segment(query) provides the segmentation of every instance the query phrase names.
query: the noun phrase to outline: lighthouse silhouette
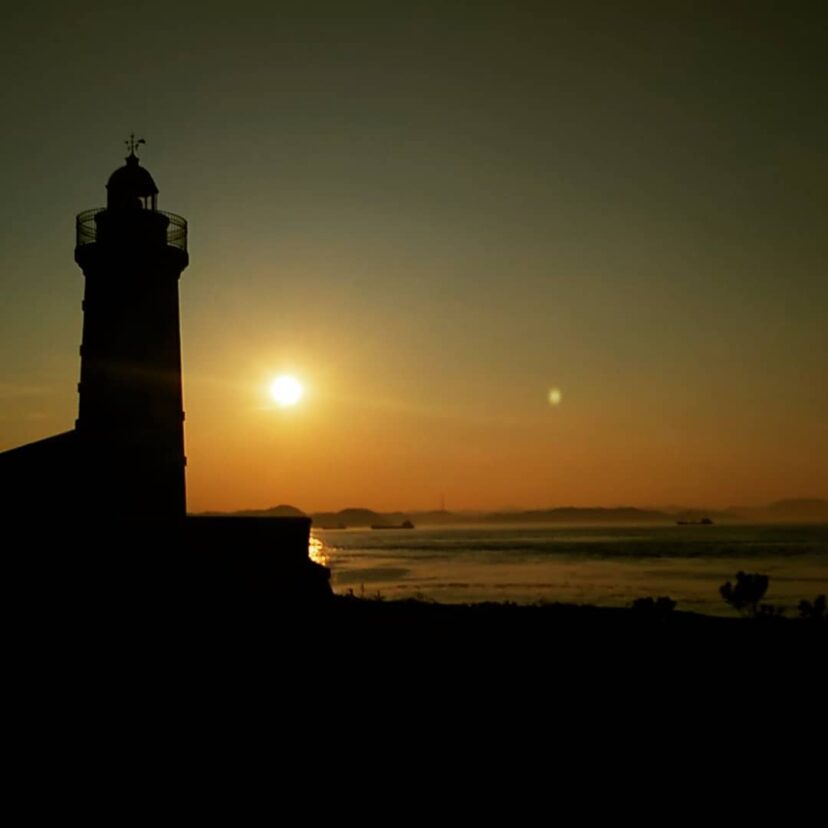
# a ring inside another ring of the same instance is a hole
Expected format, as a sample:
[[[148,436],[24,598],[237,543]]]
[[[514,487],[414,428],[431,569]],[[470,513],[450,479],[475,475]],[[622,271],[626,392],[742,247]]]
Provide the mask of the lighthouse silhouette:
[[[188,264],[186,220],[157,209],[158,189],[149,171],[140,165],[133,137],[125,165],[113,172],[107,184],[107,207],[85,211],[78,216],[75,259],[85,276],[77,437],[86,459],[85,482],[97,507],[109,515],[147,520],[172,520],[184,518],[186,508],[179,300],[178,281]]]
[[[158,210],[158,189],[150,172],[141,165],[135,151],[144,140],[129,138],[126,162],[108,179],[106,206],[84,211],[77,216],[75,258],[85,277],[78,415],[74,430],[0,453],[0,513],[12,520],[47,516],[90,526],[113,522],[182,523],[186,514],[186,502],[178,281],[188,264],[187,223],[182,217]]]
[[[0,453],[0,519],[12,527],[31,570],[25,577],[39,584],[45,572],[57,594],[72,582],[73,594],[103,586],[118,600],[129,589],[135,597],[159,591],[192,601],[254,594],[278,595],[281,603],[315,604],[330,598],[329,569],[308,558],[310,519],[304,516],[282,517],[188,516],[186,510],[184,431],[179,301],[179,278],[188,265],[187,222],[181,217],[158,209],[158,189],[149,171],[141,165],[135,151],[143,141],[130,137],[126,161],[108,180],[106,207],[87,210],[77,215],[75,258],[85,277],[78,416],[73,430]]]

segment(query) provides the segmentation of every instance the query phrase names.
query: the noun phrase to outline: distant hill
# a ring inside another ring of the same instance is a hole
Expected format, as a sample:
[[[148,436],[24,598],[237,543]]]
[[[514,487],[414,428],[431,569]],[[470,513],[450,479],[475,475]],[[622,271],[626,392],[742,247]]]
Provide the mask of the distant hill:
[[[804,518],[817,518],[828,519],[828,501],[820,499],[785,499],[772,503],[767,507],[767,511],[772,514],[777,514],[789,516],[796,516]]]
[[[217,511],[208,511],[199,514],[203,516],[225,516],[229,514],[234,516],[245,517],[299,517],[306,516],[304,512],[293,506],[281,504],[270,508],[255,510],[243,510],[230,513]]]
[[[717,523],[748,522],[828,522],[828,501],[820,499],[786,499],[758,508],[733,508],[725,511],[673,508],[666,509],[641,509],[633,507],[599,508],[563,507],[522,511],[476,512],[450,512],[443,510],[420,512],[379,512],[362,507],[351,507],[335,512],[319,512],[311,514],[314,526],[325,529],[366,528],[375,525],[399,525],[409,520],[416,526],[431,526],[489,524],[622,524],[674,524],[678,521],[698,521],[706,517]],[[305,512],[291,505],[282,504],[267,509],[242,511],[233,513],[240,516],[282,517],[305,516]]]
[[[610,508],[592,508],[562,507],[553,509],[492,513],[480,516],[485,523],[644,523],[673,523],[673,517],[665,512],[638,509],[632,507]]]
[[[452,513],[445,511],[404,513],[400,512],[382,513],[362,508],[350,508],[335,512],[316,513],[312,515],[313,523],[320,528],[355,528],[386,524],[398,525],[407,520],[411,521],[417,526],[431,525],[486,524],[567,523],[673,523],[673,517],[662,512],[626,508],[606,509],[597,508],[585,509],[568,507],[555,509],[489,513]]]
[[[410,520],[409,515],[400,512],[386,513],[380,513],[366,508],[348,508],[335,512],[314,513],[312,517],[314,525],[320,528],[360,528],[378,524],[399,524],[406,520]]]
[[[745,519],[742,515],[734,511],[723,511],[696,509],[679,509],[670,512],[670,517],[676,521],[693,522],[697,522],[705,518],[708,518],[717,524],[728,523],[744,523]]]
[[[743,508],[732,510],[737,512],[747,519],[763,522],[828,522],[828,501],[821,499],[809,498],[779,500],[764,507],[747,509]]]

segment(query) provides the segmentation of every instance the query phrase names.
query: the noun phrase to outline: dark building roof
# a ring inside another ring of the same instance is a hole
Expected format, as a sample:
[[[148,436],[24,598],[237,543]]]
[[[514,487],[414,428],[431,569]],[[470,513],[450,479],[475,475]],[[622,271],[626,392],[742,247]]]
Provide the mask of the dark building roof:
[[[75,514],[78,510],[82,487],[79,483],[80,449],[76,431],[70,431],[0,453],[0,509],[6,519],[15,519],[24,515],[39,514],[54,516]]]

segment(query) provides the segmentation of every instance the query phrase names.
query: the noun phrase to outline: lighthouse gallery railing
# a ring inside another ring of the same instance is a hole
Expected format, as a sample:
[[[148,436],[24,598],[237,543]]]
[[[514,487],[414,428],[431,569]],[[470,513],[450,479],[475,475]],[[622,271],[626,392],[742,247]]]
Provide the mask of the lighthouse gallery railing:
[[[95,218],[99,213],[104,212],[107,208],[95,208],[81,212],[76,218],[76,245],[81,246],[86,244],[95,243],[98,239],[98,228]],[[182,216],[159,210],[152,211],[165,216],[169,221],[166,230],[167,244],[187,252],[187,222]]]

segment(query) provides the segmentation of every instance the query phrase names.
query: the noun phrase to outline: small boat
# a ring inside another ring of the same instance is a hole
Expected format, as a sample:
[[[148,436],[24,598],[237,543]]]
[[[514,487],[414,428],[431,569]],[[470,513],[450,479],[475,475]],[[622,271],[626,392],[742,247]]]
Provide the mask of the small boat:
[[[697,521],[682,520],[676,521],[677,525],[714,525],[713,520],[707,517],[705,517]]]
[[[375,524],[371,525],[371,530],[408,529],[415,529],[414,525],[411,521],[407,520],[399,524],[395,525],[391,524]]]

